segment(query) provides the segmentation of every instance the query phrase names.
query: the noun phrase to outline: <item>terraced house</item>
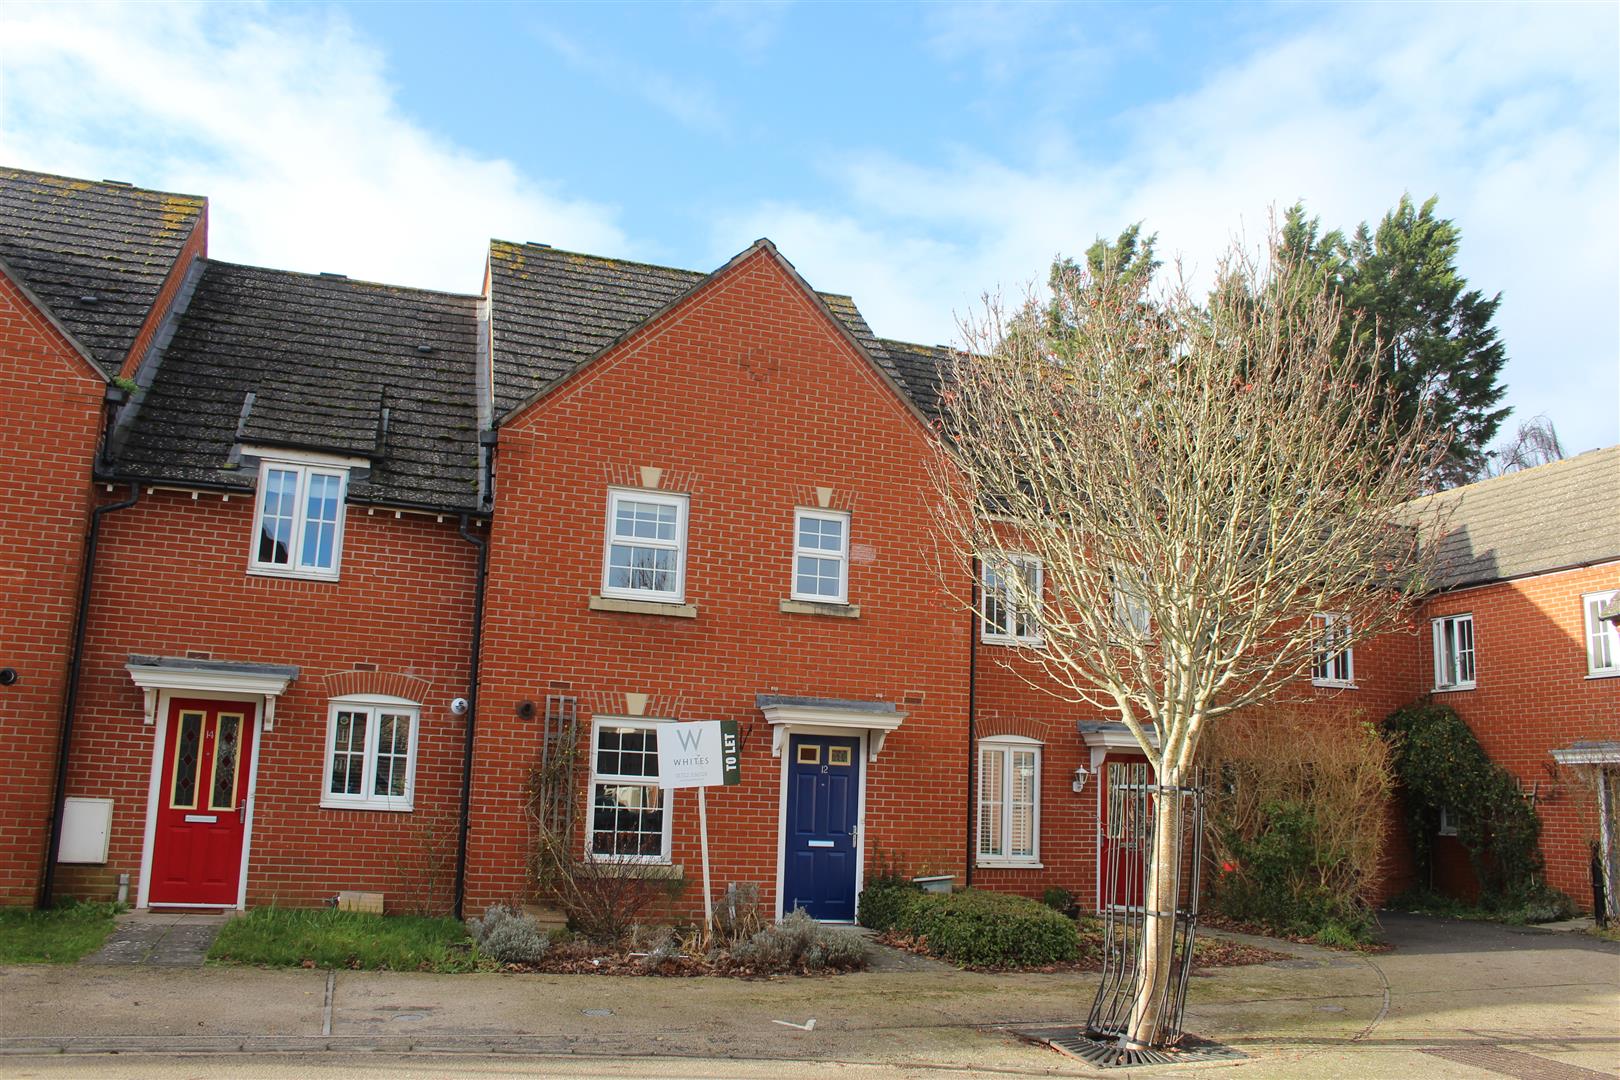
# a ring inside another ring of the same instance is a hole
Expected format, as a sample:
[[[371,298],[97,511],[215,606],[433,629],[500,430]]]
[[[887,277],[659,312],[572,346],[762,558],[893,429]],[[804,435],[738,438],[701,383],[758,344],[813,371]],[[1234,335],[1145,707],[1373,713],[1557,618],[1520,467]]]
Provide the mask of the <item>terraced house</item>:
[[[534,829],[558,813],[577,822],[577,858],[613,860],[651,878],[697,880],[696,797],[658,785],[657,739],[670,720],[735,720],[741,739],[741,783],[708,793],[715,882],[756,882],[771,909],[850,919],[865,875],[882,866],[1036,895],[1053,884],[1100,904],[1109,786],[1140,760],[1116,724],[1030,688],[1015,669],[1040,627],[1009,604],[999,574],[1041,572],[1026,559],[971,575],[938,555],[930,503],[941,350],[876,337],[850,298],[816,291],[767,240],[706,275],[496,240],[477,293],[447,294],[209,260],[204,199],[0,169],[0,452],[15,489],[0,511],[7,604],[0,616],[0,664],[16,674],[0,691],[1,900],[123,892],[138,906],[321,904],[343,890],[383,892],[391,909],[458,908],[528,897]],[[1428,690],[1427,638],[1394,638],[1325,662],[1314,693],[1331,713],[1350,699],[1382,712]],[[1604,666],[1581,674],[1580,706],[1525,740],[1527,757],[1616,737],[1615,688]],[[1432,600],[1445,672],[1473,663],[1476,696],[1496,680],[1497,633],[1477,606],[1478,638],[1460,636],[1455,588]],[[1581,548],[1583,613],[1620,584],[1620,548],[1600,526]],[[1532,631],[1607,650],[1613,626],[1596,615],[1580,637],[1563,614]],[[1597,491],[1616,468],[1611,452],[1565,464]],[[1493,718],[1533,704],[1534,677],[1514,675]],[[1595,812],[1550,830],[1549,857],[1574,847]],[[982,620],[953,598],[979,589]],[[562,798],[539,778],[563,763]],[[1527,638],[1518,656],[1552,656]],[[1534,493],[1539,469],[1513,482]]]

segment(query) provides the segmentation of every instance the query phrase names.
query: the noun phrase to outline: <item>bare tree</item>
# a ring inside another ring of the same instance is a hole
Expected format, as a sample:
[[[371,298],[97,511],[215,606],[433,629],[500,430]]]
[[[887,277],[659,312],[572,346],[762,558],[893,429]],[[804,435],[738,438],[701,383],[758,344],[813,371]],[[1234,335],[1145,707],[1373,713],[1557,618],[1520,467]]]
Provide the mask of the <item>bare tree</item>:
[[[1404,504],[1422,492],[1445,447],[1426,425],[1395,431],[1371,364],[1335,348],[1343,311],[1293,265],[1247,257],[1234,246],[1206,303],[1196,300],[1184,280],[1151,298],[1139,285],[1076,271],[1054,279],[1052,295],[1011,310],[989,300],[944,377],[941,449],[935,467],[941,533],[956,557],[1000,569],[997,602],[1037,616],[1041,643],[1020,647],[1034,684],[1066,700],[1095,707],[1126,725],[1166,787],[1189,783],[1200,736],[1225,714],[1280,696],[1320,658],[1322,613],[1331,613],[1334,651],[1411,623],[1402,594],[1421,585],[1434,522],[1413,521]],[[1170,825],[1173,799],[1159,799],[1145,901],[1150,917],[1138,944],[1140,977],[1127,1038],[1135,1046],[1155,1046],[1171,970],[1175,906],[1173,866],[1180,840]],[[1043,575],[1010,572],[1012,553],[1038,558]]]
[[[1498,476],[1564,459],[1565,452],[1552,421],[1544,413],[1521,423],[1513,437],[1502,442],[1485,455],[1486,461],[1481,479]]]

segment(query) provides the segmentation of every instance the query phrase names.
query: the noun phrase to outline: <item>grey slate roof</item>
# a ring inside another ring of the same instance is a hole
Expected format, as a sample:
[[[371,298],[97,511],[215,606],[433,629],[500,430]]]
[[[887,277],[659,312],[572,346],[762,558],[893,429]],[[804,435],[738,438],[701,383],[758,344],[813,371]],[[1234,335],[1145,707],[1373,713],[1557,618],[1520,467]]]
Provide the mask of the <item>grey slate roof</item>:
[[[478,509],[477,372],[478,298],[209,261],[112,467],[117,474],[144,479],[250,488],[254,477],[228,460],[234,445],[258,443],[369,457],[373,468],[350,482],[350,500],[453,510]]]
[[[116,374],[160,292],[163,283],[204,212],[207,201],[199,197],[151,191],[118,184],[74,179],[0,166],[0,257],[15,271],[108,374]]]
[[[496,240],[490,244],[490,297],[495,361],[494,413],[500,418],[707,279],[709,274]],[[851,298],[837,294],[817,293],[828,308],[870,355],[917,402],[918,396],[864,320]]]
[[[947,370],[952,350],[942,345],[923,345],[888,339],[880,339],[880,344],[894,363],[918,407],[933,421],[939,418],[942,374]]]
[[[1446,532],[1440,542],[1440,563],[1433,586],[1438,589],[1451,589],[1620,558],[1620,449],[1618,445],[1446,491],[1412,503],[1419,513],[1438,507],[1449,515]]]

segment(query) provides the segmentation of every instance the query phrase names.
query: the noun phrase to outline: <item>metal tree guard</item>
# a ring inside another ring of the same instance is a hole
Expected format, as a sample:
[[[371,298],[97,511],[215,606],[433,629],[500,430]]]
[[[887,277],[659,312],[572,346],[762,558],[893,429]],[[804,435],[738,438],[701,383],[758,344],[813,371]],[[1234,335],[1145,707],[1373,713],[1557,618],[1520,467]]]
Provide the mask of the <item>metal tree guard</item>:
[[[1205,793],[1201,786],[1179,787],[1149,783],[1147,764],[1110,763],[1104,839],[1108,846],[1103,887],[1103,977],[1088,1017],[1086,1034],[1096,1050],[1085,1058],[1112,1065],[1147,1064],[1187,1059],[1172,1048],[1180,1041],[1199,905]],[[1163,918],[1175,919],[1169,988],[1158,1005],[1158,1045],[1147,1049],[1127,1047],[1132,1008],[1142,984],[1141,947],[1151,921]],[[1176,858],[1164,871],[1171,873],[1175,902],[1169,910],[1148,910],[1157,813],[1160,803],[1169,800],[1170,826],[1179,838]]]

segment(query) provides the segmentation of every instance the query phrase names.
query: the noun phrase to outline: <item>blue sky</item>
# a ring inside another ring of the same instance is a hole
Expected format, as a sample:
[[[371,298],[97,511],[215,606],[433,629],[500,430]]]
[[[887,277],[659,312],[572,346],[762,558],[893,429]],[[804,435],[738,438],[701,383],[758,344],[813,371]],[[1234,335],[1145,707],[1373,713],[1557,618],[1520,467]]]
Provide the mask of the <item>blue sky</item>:
[[[1620,441],[1620,35],[1616,5],[1030,4],[266,5],[9,5],[0,11],[0,162],[210,195],[215,257],[475,292],[490,235],[707,270],[765,234],[820,288],[852,293],[880,334],[944,342],[985,291],[1017,295],[1058,255],[1141,218],[1196,280],[1234,236],[1263,237],[1269,211],[1302,198],[1333,227],[1380,216],[1404,192],[1433,195],[1463,229],[1462,268],[1476,287],[1505,294],[1499,321],[1511,357],[1505,378],[1518,419],[1547,413],[1574,451]]]

